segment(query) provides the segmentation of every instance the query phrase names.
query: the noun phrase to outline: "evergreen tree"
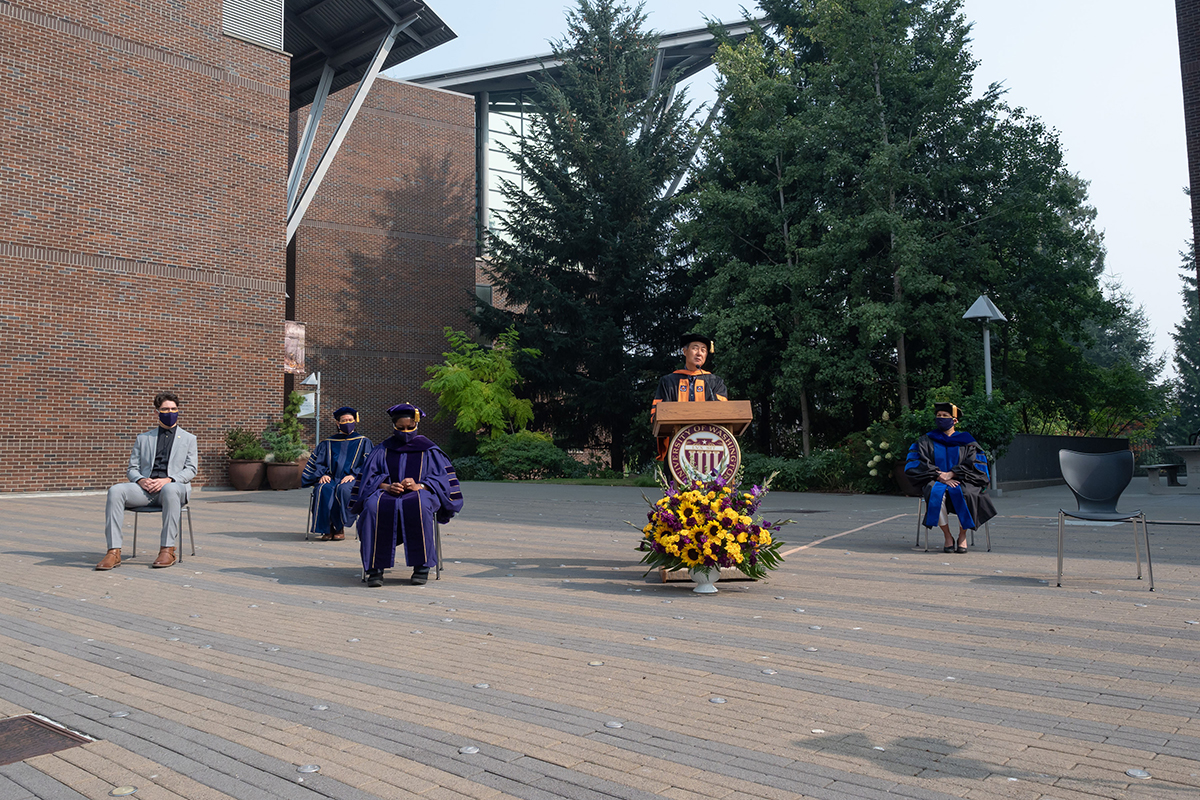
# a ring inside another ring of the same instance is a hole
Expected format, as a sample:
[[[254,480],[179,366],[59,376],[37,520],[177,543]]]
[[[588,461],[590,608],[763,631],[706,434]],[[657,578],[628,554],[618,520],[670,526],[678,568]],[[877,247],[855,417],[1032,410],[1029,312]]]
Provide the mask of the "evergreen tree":
[[[1078,342],[1087,319],[1109,319],[1112,313],[1098,286],[1104,252],[1082,181],[1066,172],[1058,139],[1036,119],[1004,105],[997,86],[972,99],[973,60],[967,48],[970,30],[956,0],[762,0],[770,30],[717,53],[725,107],[694,187],[694,218],[687,229],[704,279],[696,303],[721,334],[729,376],[754,376],[748,388],[763,411],[799,419],[805,441],[810,428],[832,439],[863,428],[885,410],[903,410],[921,390],[950,383],[970,386],[983,374],[978,324],[960,320],[977,295],[987,292],[1009,316],[1009,324],[993,327],[999,345],[999,381],[1009,398],[1054,401],[1061,373],[1086,366]]]
[[[537,79],[532,130],[510,154],[522,176],[525,190],[508,183],[502,190],[511,210],[500,216],[499,235],[491,239],[489,272],[514,311],[485,308],[477,321],[483,334],[494,337],[512,325],[523,343],[541,352],[541,358],[519,365],[534,403],[535,421],[570,446],[607,446],[612,469],[624,468],[628,431],[635,416],[647,410],[658,375],[671,369],[676,337],[690,324],[684,316],[691,289],[682,261],[670,241],[678,206],[664,191],[689,160],[692,116],[683,97],[673,93],[671,76],[652,86],[658,36],[646,30],[642,5],[631,7],[614,0],[582,0],[567,15],[567,34],[551,48],[563,67],[555,79]]]
[[[1164,433],[1169,444],[1180,445],[1188,444],[1190,436],[1200,431],[1200,303],[1198,303],[1195,252],[1194,243],[1187,253],[1183,253],[1184,261],[1181,267],[1182,296],[1184,300],[1185,318],[1176,325],[1172,334],[1175,344],[1174,364],[1176,373],[1174,392],[1176,415]]]

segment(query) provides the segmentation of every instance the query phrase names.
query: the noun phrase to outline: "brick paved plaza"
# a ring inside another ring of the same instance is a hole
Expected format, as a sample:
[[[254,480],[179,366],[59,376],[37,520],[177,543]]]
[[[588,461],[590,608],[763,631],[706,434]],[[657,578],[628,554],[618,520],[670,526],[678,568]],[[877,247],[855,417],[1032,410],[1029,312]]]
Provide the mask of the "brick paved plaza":
[[[1200,624],[1200,526],[1151,525],[1156,592],[1135,578],[1131,528],[1069,527],[1064,587],[1055,588],[1056,508],[1072,503],[1065,486],[998,498],[991,551],[952,555],[914,550],[916,502],[905,498],[773,493],[763,509],[798,521],[784,530],[786,564],[764,583],[721,581],[717,596],[693,596],[690,583],[644,578],[634,548],[639,535],[622,521],[643,519],[642,490],[529,484],[465,484],[465,513],[443,529],[445,575],[423,587],[407,586],[407,569],[390,573],[382,590],[359,583],[357,542],[305,542],[306,493],[200,491],[192,500],[198,554],[167,570],[152,570],[159,520],[141,520],[138,558],[107,574],[90,569],[103,553],[103,496],[1,496],[0,717],[35,711],[97,741],[0,768],[0,798],[100,798],[129,785],[142,800],[240,798],[755,798],[1200,798]],[[1149,496],[1138,478],[1120,505],[1145,508],[1152,520],[1200,522],[1200,498]]]

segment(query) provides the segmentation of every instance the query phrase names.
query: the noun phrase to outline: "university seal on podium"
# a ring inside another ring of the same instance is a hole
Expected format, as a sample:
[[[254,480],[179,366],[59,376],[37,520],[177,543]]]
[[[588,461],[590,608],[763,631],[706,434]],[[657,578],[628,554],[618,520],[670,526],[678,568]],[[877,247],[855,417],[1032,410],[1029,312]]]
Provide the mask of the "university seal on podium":
[[[733,434],[723,426],[705,423],[688,425],[678,430],[670,441],[666,459],[669,469],[676,482],[683,483],[689,480],[685,462],[693,472],[706,476],[716,475],[727,481],[731,481],[738,471],[741,461],[740,448]]]

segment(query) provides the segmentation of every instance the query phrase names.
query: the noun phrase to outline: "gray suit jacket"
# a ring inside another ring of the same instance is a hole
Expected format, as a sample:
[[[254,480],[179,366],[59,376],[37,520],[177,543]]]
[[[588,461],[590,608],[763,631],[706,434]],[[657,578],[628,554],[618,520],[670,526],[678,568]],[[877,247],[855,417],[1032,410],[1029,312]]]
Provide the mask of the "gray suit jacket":
[[[197,473],[198,467],[198,448],[196,436],[178,427],[168,462],[167,475],[178,483],[184,484],[190,496],[190,483]],[[149,477],[153,469],[157,444],[158,428],[137,435],[131,454],[127,471],[128,481],[135,482],[144,477]]]

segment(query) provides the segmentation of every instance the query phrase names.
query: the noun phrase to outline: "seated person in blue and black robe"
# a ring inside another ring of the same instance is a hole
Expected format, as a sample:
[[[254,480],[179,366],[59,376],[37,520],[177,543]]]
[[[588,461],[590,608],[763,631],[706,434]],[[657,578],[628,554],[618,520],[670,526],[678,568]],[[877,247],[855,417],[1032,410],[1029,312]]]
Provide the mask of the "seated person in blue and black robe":
[[[944,552],[967,553],[966,531],[977,529],[997,514],[991,499],[981,493],[990,480],[986,456],[974,438],[968,433],[954,430],[960,416],[957,407],[950,403],[935,403],[937,429],[921,437],[909,449],[904,471],[915,485],[921,489],[927,502],[927,512],[923,523],[928,529],[938,524],[945,537]],[[960,530],[956,544],[949,525],[948,510],[959,518]]]
[[[413,568],[411,583],[417,585],[427,583],[429,568],[437,566],[434,522],[445,523],[462,508],[463,501],[455,471],[448,457],[429,439],[415,432],[421,417],[421,410],[410,404],[399,404],[387,410],[393,421],[394,433],[373,450],[364,467],[361,479],[355,483],[351,510],[360,516],[358,525],[363,567],[369,588],[383,586],[383,571],[394,566],[396,548],[403,543],[406,563]]]
[[[344,530],[355,523],[355,516],[350,510],[351,495],[354,483],[361,475],[363,466],[372,449],[371,440],[355,431],[359,418],[354,408],[342,407],[333,412],[338,432],[320,443],[308,461],[301,478],[301,486],[314,488],[310,504],[311,516],[311,532],[319,534],[320,541],[344,540]]]

